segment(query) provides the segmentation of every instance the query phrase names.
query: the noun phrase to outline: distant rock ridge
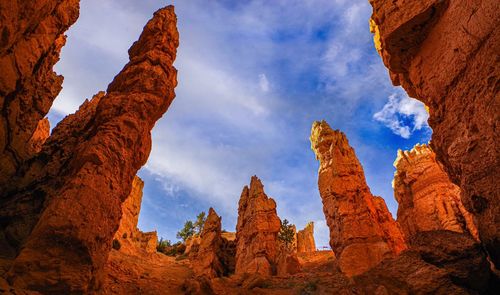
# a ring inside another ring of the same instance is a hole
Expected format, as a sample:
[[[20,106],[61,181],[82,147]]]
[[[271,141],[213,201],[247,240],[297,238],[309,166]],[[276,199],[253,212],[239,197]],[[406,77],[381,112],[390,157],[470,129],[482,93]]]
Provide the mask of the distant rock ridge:
[[[0,230],[0,244],[5,250],[0,255],[13,260],[5,276],[13,288],[62,294],[73,293],[91,293],[100,288],[104,275],[103,271],[121,215],[122,204],[130,193],[134,177],[141,166],[145,164],[151,150],[151,130],[156,122],[165,112],[174,98],[177,72],[173,65],[179,41],[174,10],[172,6],[158,10],[146,25],[140,37],[129,50],[130,61],[108,86],[106,93],[102,92],[83,103],[77,112],[64,118],[53,130],[51,135],[44,141],[45,134],[32,141],[26,140],[33,136],[59,90],[62,78],[54,75],[52,67],[64,42],[63,32],[75,21],[78,14],[78,1],[47,1],[1,1],[2,37],[0,48],[2,74],[0,85],[2,114],[12,114],[12,118],[2,117],[1,140],[0,215],[2,219]],[[7,68],[14,57],[21,72],[16,74]],[[26,146],[40,151],[34,155],[29,154]]]
[[[316,251],[316,247],[314,237],[314,222],[309,222],[304,229],[297,232],[297,253],[313,252]]]
[[[148,253],[154,253],[156,252],[158,237],[156,231],[144,233],[137,228],[138,220],[141,207],[144,183],[137,175],[132,182],[132,188],[131,192],[127,198],[122,204],[122,215],[119,227],[113,239],[119,242],[119,251],[129,254],[135,254],[139,251],[144,251]]]
[[[429,112],[429,124],[433,131],[430,145],[452,181],[462,189],[461,196],[465,208],[474,214],[477,221],[479,235],[497,268],[500,269],[500,187],[498,183],[500,151],[498,140],[500,136],[499,126],[500,102],[498,92],[500,76],[500,63],[498,57],[500,38],[498,4],[497,0],[471,1],[443,1],[439,0],[409,1],[369,0],[374,10],[370,20],[372,29],[375,34],[375,45],[380,54],[394,85],[401,85],[410,96],[424,102]]]
[[[326,122],[313,122],[310,140],[312,149],[315,153],[320,165],[319,170],[318,184],[327,224],[330,230],[330,245],[338,259],[341,271],[350,276],[356,275],[366,271],[379,263],[384,259],[394,257],[407,248],[402,232],[388,210],[383,199],[372,195],[366,183],[362,167],[357,158],[344,133],[332,130]]]
[[[460,200],[460,188],[452,183],[440,163],[437,162],[435,154],[429,146],[417,144],[411,151],[398,151],[398,155],[394,165],[396,169],[393,182],[394,194],[399,204],[397,220],[408,240],[419,231],[446,230],[469,233],[477,240],[478,238],[477,229],[474,223],[472,214],[467,211]]]

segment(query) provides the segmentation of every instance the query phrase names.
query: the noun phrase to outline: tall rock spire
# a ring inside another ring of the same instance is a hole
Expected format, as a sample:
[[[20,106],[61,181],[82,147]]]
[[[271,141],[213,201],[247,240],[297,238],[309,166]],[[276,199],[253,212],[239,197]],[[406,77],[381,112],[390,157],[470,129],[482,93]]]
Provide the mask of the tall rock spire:
[[[323,209],[330,232],[330,244],[338,259],[341,270],[349,276],[360,274],[374,266],[384,259],[395,256],[407,247],[399,227],[390,214],[383,199],[372,195],[365,179],[363,169],[343,132],[332,130],[326,122],[313,122],[311,133],[311,146],[320,163],[318,185],[323,204]]]
[[[269,276],[275,274],[276,270],[277,254],[277,238],[281,223],[276,211],[276,202],[265,194],[263,185],[257,176],[253,176],[249,187],[244,186],[239,202],[237,227],[236,238],[236,265],[235,274],[250,273],[258,273],[265,276]]]
[[[0,234],[0,244],[6,242],[17,255],[8,274],[9,281],[17,288],[55,293],[90,293],[101,285],[104,268],[121,215],[121,206],[131,190],[133,180],[139,168],[146,163],[151,147],[151,130],[156,122],[166,111],[175,96],[176,76],[177,72],[173,65],[179,41],[174,8],[170,6],[156,11],[154,16],[146,25],[140,37],[129,50],[129,62],[109,85],[106,93],[102,92],[85,102],[76,113],[68,116],[57,125],[37,155],[20,168],[13,179],[6,185],[0,187],[0,195],[9,197],[0,200],[0,214],[3,218],[2,232],[18,233],[10,239],[3,240]]]

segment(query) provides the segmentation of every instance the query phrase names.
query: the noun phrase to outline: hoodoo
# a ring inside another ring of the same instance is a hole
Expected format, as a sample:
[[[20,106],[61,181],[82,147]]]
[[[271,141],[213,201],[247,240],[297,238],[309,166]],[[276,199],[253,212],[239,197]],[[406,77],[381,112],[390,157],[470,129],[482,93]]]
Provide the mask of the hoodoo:
[[[8,137],[24,144],[5,143],[9,146],[1,150],[7,154],[2,160],[2,177],[7,176],[8,181],[0,180],[0,214],[2,221],[0,232],[0,244],[9,251],[0,253],[14,259],[5,276],[14,288],[57,293],[87,293],[101,286],[104,268],[121,215],[122,204],[130,193],[135,175],[148,158],[151,147],[151,130],[156,122],[165,112],[175,96],[176,70],[173,65],[179,40],[174,10],[171,6],[157,11],[145,27],[139,39],[129,50],[130,61],[108,86],[106,93],[102,92],[83,104],[76,113],[68,116],[57,125],[38,153],[28,161],[21,161],[25,156],[25,139],[15,139],[13,135]],[[2,31],[13,31],[7,34],[8,46],[0,52],[11,61],[15,58],[18,70],[23,69],[22,73],[2,70],[2,86],[2,114],[17,114],[31,118],[24,124],[22,118],[14,118],[16,124],[4,123],[11,119],[3,118],[1,131],[10,134],[22,134],[15,129],[24,127],[31,136],[59,90],[61,81],[51,70],[64,39],[61,35],[77,17],[78,1],[19,1],[19,11],[13,11],[13,16],[27,18],[14,21],[12,26]],[[10,56],[13,49],[20,51]],[[16,105],[24,107],[15,111]],[[21,103],[28,98],[29,103]]]
[[[498,92],[500,71],[498,56],[500,49],[500,17],[497,0],[471,1],[444,1],[440,0],[418,1],[407,1],[369,0],[374,9],[371,19],[372,30],[375,34],[375,44],[389,72],[394,85],[401,85],[410,96],[424,102],[429,111],[429,124],[433,130],[431,147],[453,182],[461,188],[463,205],[476,216],[480,239],[487,249],[495,265],[500,269],[500,188],[498,184],[500,149],[498,144],[500,104]]]
[[[300,253],[308,252],[312,252],[316,251],[316,247],[314,237],[314,224],[313,222],[309,222],[303,230],[298,231],[297,236],[297,252]]]
[[[145,251],[148,253],[152,253],[156,252],[158,238],[156,231],[144,233],[137,228],[142,199],[144,183],[137,175],[132,182],[132,189],[128,197],[122,205],[122,215],[119,227],[114,237],[114,243],[118,243],[119,251],[129,254],[133,254],[139,251]]]
[[[274,200],[266,195],[262,184],[259,178],[254,175],[251,179],[250,186],[245,186],[242,192],[239,202],[237,227],[236,238],[236,265],[235,274],[252,273],[257,273],[266,276],[274,275],[277,261],[277,238],[281,223],[276,211],[276,204]]]
[[[416,145],[411,151],[398,151],[398,156],[394,164],[396,170],[393,183],[395,197],[399,204],[397,220],[409,242],[418,231],[446,230],[469,233],[477,239],[477,229],[473,221],[472,214],[465,209],[460,198],[460,188],[452,183],[442,167],[437,161],[434,153],[428,145]]]
[[[376,265],[384,259],[394,257],[407,247],[406,246],[401,230],[390,214],[383,199],[372,195],[366,183],[362,167],[357,158],[344,133],[337,130],[333,131],[326,122],[313,122],[311,134],[311,146],[320,164],[318,184],[326,220],[330,230],[330,244],[337,257],[341,270],[349,276],[360,274]]]

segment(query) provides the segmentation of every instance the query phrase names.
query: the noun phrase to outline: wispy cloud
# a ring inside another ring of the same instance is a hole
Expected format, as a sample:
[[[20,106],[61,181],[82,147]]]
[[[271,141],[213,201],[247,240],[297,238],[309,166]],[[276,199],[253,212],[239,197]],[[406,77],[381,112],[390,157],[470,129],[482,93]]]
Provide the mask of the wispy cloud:
[[[381,110],[373,115],[373,117],[376,121],[380,122],[392,130],[393,133],[407,139],[410,137],[415,130],[420,130],[423,128],[428,128],[427,122],[428,114],[423,103],[410,97],[402,91],[398,91],[389,96],[388,101]]]

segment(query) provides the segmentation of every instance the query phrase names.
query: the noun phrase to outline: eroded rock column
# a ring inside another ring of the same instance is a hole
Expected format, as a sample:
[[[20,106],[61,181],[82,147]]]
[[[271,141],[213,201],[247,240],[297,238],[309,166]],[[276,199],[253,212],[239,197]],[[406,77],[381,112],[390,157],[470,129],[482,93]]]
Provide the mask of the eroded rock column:
[[[418,231],[445,230],[469,233],[478,240],[477,229],[474,223],[472,214],[465,209],[460,198],[460,188],[452,183],[441,165],[437,162],[435,154],[428,145],[416,145],[411,151],[398,151],[398,155],[394,165],[396,169],[393,184],[395,198],[399,203],[397,220],[409,242]]]
[[[158,239],[156,231],[152,232],[147,232],[145,233],[139,230],[137,226],[141,207],[144,183],[137,175],[132,182],[132,189],[128,197],[122,205],[122,215],[119,227],[113,239],[119,242],[119,251],[129,254],[135,254],[139,251],[145,251],[148,253],[155,253]]]
[[[476,216],[480,239],[486,246],[496,266],[500,268],[500,188],[498,184],[500,149],[498,144],[499,132],[500,97],[498,93],[499,86],[500,66],[498,55],[500,48],[500,15],[498,11],[498,0],[474,1],[444,1],[438,0],[416,1],[406,1],[370,0],[373,10],[371,20],[376,46],[389,72],[394,85],[401,85],[410,96],[424,102],[430,111],[429,124],[433,130],[431,146],[453,182],[462,189],[462,201],[466,208]]]
[[[367,186],[362,167],[357,158],[345,135],[337,130],[333,131],[326,122],[321,122],[314,122],[311,133],[311,146],[320,163],[318,184],[326,220],[330,230],[330,244],[339,262],[341,270],[349,276],[357,275],[376,265],[384,259],[394,257],[407,247],[400,229],[389,212],[382,198],[373,196]]]
[[[313,222],[309,222],[303,230],[298,231],[297,236],[297,252],[299,253],[310,252],[314,252],[316,251],[316,247],[314,237],[314,224]]]
[[[236,238],[236,263],[235,274],[252,273],[257,273],[265,276],[269,276],[276,273],[277,246],[277,238],[280,227],[280,220],[276,212],[276,204],[274,200],[266,195],[262,184],[259,178],[253,176],[249,187],[245,186],[242,192],[239,202],[237,227]]]
[[[19,232],[12,249],[19,252],[8,274],[8,280],[15,288],[57,293],[66,293],[70,292],[87,293],[100,287],[103,275],[102,271],[112,245],[113,236],[118,228],[121,215],[121,206],[130,192],[133,180],[138,170],[147,160],[151,147],[151,130],[156,122],[165,112],[175,96],[176,70],[172,65],[175,58],[178,44],[178,33],[176,27],[176,17],[172,6],[157,11],[145,27],[139,39],[129,50],[130,61],[109,85],[106,93],[100,93],[84,103],[76,113],[67,117],[57,125],[37,155],[18,170],[14,179],[0,189],[11,209],[6,218],[7,226],[17,230],[20,219],[24,215],[22,202],[38,204],[36,208],[30,210],[32,226],[21,227],[25,231]]]

